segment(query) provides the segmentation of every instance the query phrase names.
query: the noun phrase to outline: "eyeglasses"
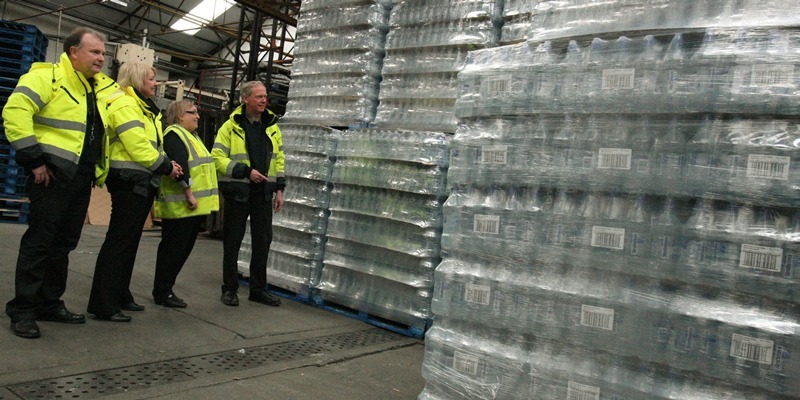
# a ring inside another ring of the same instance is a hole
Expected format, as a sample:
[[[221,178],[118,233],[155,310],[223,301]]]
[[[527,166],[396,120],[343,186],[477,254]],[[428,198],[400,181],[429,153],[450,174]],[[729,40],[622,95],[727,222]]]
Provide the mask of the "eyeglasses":
[[[193,114],[197,114],[200,113],[196,110],[192,110],[190,111],[185,111],[185,113]]]

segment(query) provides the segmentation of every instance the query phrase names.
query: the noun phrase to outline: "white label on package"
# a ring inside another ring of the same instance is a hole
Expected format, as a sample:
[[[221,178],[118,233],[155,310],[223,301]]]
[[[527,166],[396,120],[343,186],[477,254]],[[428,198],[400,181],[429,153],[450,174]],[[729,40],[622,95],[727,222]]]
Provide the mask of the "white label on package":
[[[499,235],[499,224],[500,220],[499,216],[487,215],[475,215],[474,218],[474,229],[473,229],[475,233],[486,233],[490,234]]]
[[[512,88],[512,75],[501,75],[497,76],[487,77],[484,81],[484,93],[488,95],[501,95],[510,93]]]
[[[455,351],[453,359],[453,369],[459,372],[475,376],[478,374],[478,370],[480,359],[479,357],[474,355],[458,351]]]
[[[770,340],[755,338],[738,334],[733,334],[730,351],[730,356],[740,359],[757,362],[761,364],[771,364],[773,356],[774,342]]]
[[[604,308],[586,305],[582,305],[581,308],[580,324],[583,326],[593,327],[608,330],[613,330],[615,313],[613,309]]]
[[[508,146],[502,145],[498,146],[483,146],[481,149],[481,154],[480,163],[485,164],[500,164],[504,165],[507,164]]]
[[[567,396],[566,400],[600,400],[600,388],[598,387],[586,385],[571,381],[568,381],[568,387]]]
[[[774,272],[780,272],[783,255],[783,250],[780,248],[767,247],[747,244],[742,244],[740,255],[740,267],[752,268]]]
[[[623,250],[624,248],[625,229],[597,226],[592,226],[591,247],[599,247],[619,250]]]
[[[465,301],[485,305],[490,305],[491,291],[491,287],[483,285],[469,284],[469,283],[465,285],[465,290],[464,297]]]
[[[609,69],[603,70],[602,77],[602,90],[632,90],[634,87],[634,83],[635,69]]]
[[[777,65],[765,63],[752,65],[751,84],[753,86],[768,87],[779,87],[794,88],[794,65]]]
[[[748,156],[746,176],[749,178],[758,178],[782,180],[788,180],[790,167],[790,157],[781,156],[761,155],[752,154]]]
[[[631,170],[632,149],[616,148],[599,148],[599,154],[598,169],[606,169]]]

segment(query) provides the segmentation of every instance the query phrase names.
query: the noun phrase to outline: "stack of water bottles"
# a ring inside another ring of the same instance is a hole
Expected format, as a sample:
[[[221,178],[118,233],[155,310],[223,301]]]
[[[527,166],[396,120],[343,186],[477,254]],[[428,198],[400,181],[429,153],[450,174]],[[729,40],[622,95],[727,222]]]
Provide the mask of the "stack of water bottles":
[[[339,127],[356,126],[365,126],[374,119],[377,105],[385,38],[388,28],[388,17],[391,4],[389,0],[308,0],[303,2],[298,18],[298,30],[294,53],[296,58],[293,64],[286,117],[287,121]]]
[[[531,33],[534,14],[533,14],[539,4],[538,2],[526,0],[505,0],[503,6],[503,10],[502,14],[503,22],[501,26],[500,44],[508,44],[515,43],[526,40]]]
[[[331,128],[313,125],[286,123],[281,125],[284,146],[287,187],[284,196],[284,209],[273,214],[273,239],[268,257],[267,280],[273,291],[293,294],[300,300],[311,301],[313,287],[318,281],[322,265],[329,212],[328,208],[331,191],[330,182],[336,145],[341,132]],[[252,244],[249,225],[239,253],[239,269],[243,276],[248,276]]]
[[[334,311],[357,312],[358,317],[408,335],[419,337],[423,335],[430,319],[430,306],[434,269],[440,262],[442,219],[442,206],[446,191],[445,181],[449,150],[449,137],[442,133],[362,129],[347,132],[337,145],[336,158],[332,173],[333,190],[330,197],[330,209],[322,273],[315,291],[317,303]]]
[[[714,27],[750,27],[791,26],[797,24],[796,16],[800,11],[800,3],[780,0],[638,0],[614,1],[578,0],[536,0],[531,2],[534,6],[530,37],[536,40],[545,40],[613,32],[638,31],[650,31],[657,29],[664,31],[676,29],[682,30],[703,29]]]
[[[704,31],[671,32],[678,22],[668,19],[637,35],[604,34],[602,38],[567,37],[471,52],[462,74],[456,112],[461,122],[452,143],[448,180],[451,193],[445,204],[441,263],[436,269],[432,308],[435,322],[426,335],[426,353],[422,371],[427,384],[419,399],[539,398],[544,399],[800,399],[800,289],[798,275],[800,248],[800,171],[797,167],[800,141],[800,83],[793,72],[800,63],[800,42],[794,29],[778,26],[724,27],[722,12],[703,11],[682,16]],[[697,9],[719,5],[740,20],[778,18],[782,10],[776,2],[663,1],[658,12],[692,5]],[[595,2],[577,0],[556,2],[553,12],[572,13],[574,19],[604,21],[631,9],[637,2]],[[595,14],[576,15],[593,7]]]
[[[455,100],[457,96],[457,75],[469,50],[491,47],[497,44],[501,19],[501,2],[497,0],[406,0],[398,2],[392,9],[389,20],[390,30],[386,38],[386,57],[384,61],[380,91],[380,100],[374,126],[383,129],[407,129],[436,131],[452,133],[456,130],[456,121],[453,113]]]

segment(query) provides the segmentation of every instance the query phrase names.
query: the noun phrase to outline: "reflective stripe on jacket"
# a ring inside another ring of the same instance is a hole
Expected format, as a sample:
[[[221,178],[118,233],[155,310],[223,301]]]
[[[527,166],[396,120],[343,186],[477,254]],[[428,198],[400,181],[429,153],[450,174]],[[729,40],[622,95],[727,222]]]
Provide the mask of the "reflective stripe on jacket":
[[[118,91],[108,98],[108,112],[111,128],[109,132],[110,154],[110,169],[131,170],[151,174],[158,170],[161,165],[166,159],[162,148],[163,138],[161,118],[161,113],[155,114],[148,108],[146,103],[138,97],[131,86],[122,91]]]
[[[179,137],[186,147],[188,155],[189,176],[191,176],[190,186],[198,204],[196,209],[190,210],[184,193],[185,185],[184,181],[177,181],[163,175],[161,179],[160,191],[155,204],[155,215],[161,218],[174,219],[207,214],[219,210],[219,202],[217,178],[213,159],[203,143],[194,135],[179,125],[175,124],[167,128],[165,133],[174,132]]]
[[[71,179],[77,170],[84,143],[84,139],[87,126],[87,95],[91,90],[90,82],[80,73],[75,71],[67,54],[63,52],[58,63],[34,63],[28,72],[22,76],[3,109],[2,114],[6,136],[17,153],[19,164],[29,169],[37,167],[43,162],[54,169],[55,175]],[[94,75],[94,88],[97,106],[107,134],[109,127],[109,120],[106,110],[106,100],[109,95],[118,89],[118,85],[109,77],[101,72]],[[109,153],[108,135],[105,134],[101,159],[97,162],[95,170],[96,184],[102,185],[108,173]]]

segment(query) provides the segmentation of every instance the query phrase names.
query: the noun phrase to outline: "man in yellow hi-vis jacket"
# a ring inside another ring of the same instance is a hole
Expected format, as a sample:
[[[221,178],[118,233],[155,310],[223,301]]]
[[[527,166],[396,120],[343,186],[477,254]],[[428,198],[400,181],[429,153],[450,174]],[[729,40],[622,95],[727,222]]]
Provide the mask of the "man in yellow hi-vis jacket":
[[[250,219],[252,250],[249,271],[249,300],[273,306],[280,306],[280,299],[267,292],[267,259],[272,238],[272,211],[279,212],[283,206],[283,192],[286,187],[282,135],[277,123],[278,117],[267,109],[267,94],[265,85],[257,80],[243,83],[241,90],[242,105],[234,110],[227,121],[220,127],[211,153],[219,176],[219,189],[223,196],[223,268],[222,303],[231,306],[238,306],[238,254],[245,232],[248,215]]]
[[[69,253],[77,246],[90,200],[92,184],[103,185],[108,169],[108,141],[105,131],[108,125],[105,105],[106,97],[117,89],[116,83],[101,71],[104,64],[105,44],[101,34],[88,28],[77,28],[64,39],[64,50],[59,63],[35,63],[27,73],[21,77],[2,114],[7,138],[14,150],[17,163],[29,170],[29,193],[30,203],[29,226],[21,240],[15,274],[15,298],[6,304],[6,312],[11,319],[11,329],[15,335],[25,338],[39,338],[40,331],[35,321],[40,320],[77,324],[86,322],[83,315],[70,312],[61,299],[66,288]]]

